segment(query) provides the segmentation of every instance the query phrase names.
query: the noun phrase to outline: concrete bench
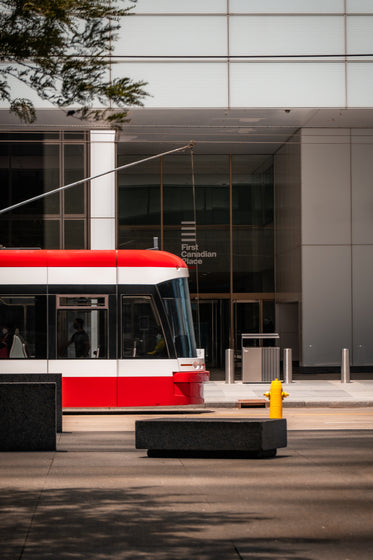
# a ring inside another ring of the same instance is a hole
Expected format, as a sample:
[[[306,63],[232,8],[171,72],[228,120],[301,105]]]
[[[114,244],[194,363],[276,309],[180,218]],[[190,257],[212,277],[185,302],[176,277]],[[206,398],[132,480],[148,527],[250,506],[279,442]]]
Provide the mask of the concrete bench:
[[[136,441],[136,449],[148,449],[148,456],[181,456],[186,457],[195,456],[222,457],[226,456],[255,457],[275,457],[278,447],[287,447],[287,434],[286,419],[214,418],[207,419],[195,418],[159,418],[157,419],[138,420],[135,425]]]
[[[18,383],[22,382],[55,383],[56,385],[56,418],[57,432],[62,433],[62,374],[60,373],[55,374],[39,373],[23,373],[11,374],[7,373],[5,374],[0,374],[0,382],[14,382]]]
[[[56,451],[56,383],[18,383],[14,382],[6,383],[0,382],[0,451]]]

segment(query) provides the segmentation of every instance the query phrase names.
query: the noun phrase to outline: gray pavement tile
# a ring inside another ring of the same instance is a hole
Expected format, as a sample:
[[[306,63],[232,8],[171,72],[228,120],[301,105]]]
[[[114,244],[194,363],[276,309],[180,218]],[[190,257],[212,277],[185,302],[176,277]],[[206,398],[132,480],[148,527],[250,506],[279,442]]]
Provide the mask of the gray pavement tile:
[[[126,417],[112,417],[107,427],[117,424],[115,431],[96,431],[98,417],[69,417],[73,426],[92,424],[90,431],[73,431],[60,434],[57,453],[0,453],[0,502],[2,517],[0,532],[1,560],[189,560],[194,557],[200,560],[363,560],[373,557],[371,525],[373,470],[373,429],[345,431],[349,423],[366,421],[372,416],[369,410],[291,412],[292,417],[309,419],[322,417],[326,421],[345,422],[336,430],[299,430],[288,431],[288,448],[280,449],[276,458],[264,460],[229,459],[149,459],[143,450],[134,450],[134,432],[127,429],[131,421]]]
[[[283,390],[290,394],[284,401],[284,406],[291,406],[300,402],[304,406],[311,406],[315,403],[330,402],[333,406],[337,401],[342,405],[347,405],[352,402],[356,406],[360,404],[365,406],[370,403],[373,407],[373,380],[352,381],[351,383],[343,383],[333,380],[307,380],[294,381],[292,384],[283,384]],[[224,383],[222,380],[205,384],[204,389],[206,406],[219,405],[234,406],[240,399],[263,398],[263,392],[270,390],[270,382],[266,384],[260,383],[250,384],[238,382],[231,384]]]
[[[280,538],[252,539],[248,542],[243,542],[239,541],[234,543],[238,555],[238,559],[243,560],[271,560],[348,560],[356,557],[360,554],[362,558],[370,558],[373,551],[373,540],[368,551],[365,539],[363,543],[358,539],[353,538],[335,539],[323,537],[322,532],[318,538]]]

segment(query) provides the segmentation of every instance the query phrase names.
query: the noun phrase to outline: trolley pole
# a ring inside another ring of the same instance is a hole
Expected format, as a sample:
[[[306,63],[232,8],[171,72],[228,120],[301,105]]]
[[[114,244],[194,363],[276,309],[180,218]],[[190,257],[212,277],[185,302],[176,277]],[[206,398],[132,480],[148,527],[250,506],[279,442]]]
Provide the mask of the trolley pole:
[[[117,167],[83,179],[74,182],[66,185],[64,185],[49,191],[35,196],[4,208],[0,208],[0,215],[8,212],[27,204],[46,197],[56,193],[101,177],[113,173],[138,165],[142,163],[174,153],[187,150],[188,149],[192,150],[195,145],[195,141],[191,140],[187,145],[161,153]]]

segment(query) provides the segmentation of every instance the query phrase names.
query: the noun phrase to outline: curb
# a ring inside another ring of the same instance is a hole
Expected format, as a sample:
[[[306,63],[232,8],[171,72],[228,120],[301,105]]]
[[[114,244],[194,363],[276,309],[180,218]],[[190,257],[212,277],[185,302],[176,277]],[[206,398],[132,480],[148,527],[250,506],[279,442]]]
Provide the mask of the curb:
[[[282,405],[284,409],[285,408],[344,408],[373,407],[373,401],[359,401],[354,400],[350,401],[298,401],[288,402],[284,401]],[[216,408],[237,408],[238,400],[233,402],[207,402],[203,405],[207,408],[209,407]],[[245,406],[246,411],[250,407],[246,407]],[[252,408],[258,408],[256,407],[251,407]]]
[[[206,402],[198,406],[191,405],[162,407],[138,407],[106,408],[102,407],[98,408],[64,408],[62,411],[63,415],[126,415],[179,414],[207,414],[209,408],[232,408],[249,410],[250,409],[257,409],[260,407],[254,406],[238,407],[239,401],[215,402]],[[356,408],[373,407],[373,401],[358,401],[354,400],[348,401],[312,401],[299,400],[291,402],[283,400],[283,408]]]

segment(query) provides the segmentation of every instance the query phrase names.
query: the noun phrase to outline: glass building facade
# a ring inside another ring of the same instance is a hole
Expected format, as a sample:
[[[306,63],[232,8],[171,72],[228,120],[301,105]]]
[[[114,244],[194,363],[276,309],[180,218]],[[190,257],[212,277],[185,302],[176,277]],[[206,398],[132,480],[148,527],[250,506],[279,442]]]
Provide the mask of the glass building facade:
[[[0,159],[1,207],[6,208],[79,180],[87,176],[88,149],[86,132],[20,133],[0,133]],[[48,249],[79,249],[88,247],[88,191],[86,185],[79,185],[71,189],[50,195],[24,205],[0,216],[0,244],[9,247],[36,247]]]
[[[209,366],[222,366],[224,350],[228,344],[234,344],[237,350],[241,347],[241,332],[262,332],[274,327],[274,193],[272,156],[214,155],[196,155],[183,154],[162,157],[118,173],[118,248],[151,248],[156,236],[160,248],[179,255],[187,262],[190,273],[190,285],[197,328],[197,344],[206,349],[206,359]],[[120,166],[135,160],[127,154],[119,157]]]
[[[137,2],[133,17],[124,18],[121,33],[108,56],[112,62],[109,75],[148,82],[144,107],[130,109],[129,120],[120,132],[77,121],[42,101],[22,84],[17,84],[17,96],[33,99],[39,120],[34,125],[21,125],[0,102],[0,163],[2,208],[67,183],[178,148],[195,139],[193,161],[188,150],[161,157],[37,202],[0,216],[0,245],[105,249],[150,248],[156,236],[160,248],[183,256],[189,267],[198,347],[205,348],[208,367],[223,367],[225,348],[241,349],[241,333],[279,331],[281,348],[293,348],[293,358],[303,367],[340,367],[341,348],[351,349],[351,366],[373,366],[373,301],[370,294],[373,281],[373,196],[371,187],[373,149],[373,3],[369,0],[190,0],[187,4],[168,0]]]

